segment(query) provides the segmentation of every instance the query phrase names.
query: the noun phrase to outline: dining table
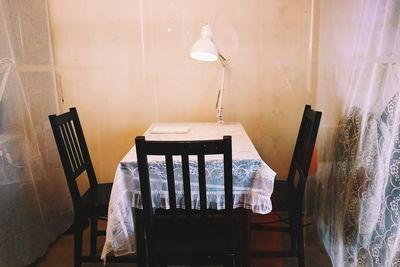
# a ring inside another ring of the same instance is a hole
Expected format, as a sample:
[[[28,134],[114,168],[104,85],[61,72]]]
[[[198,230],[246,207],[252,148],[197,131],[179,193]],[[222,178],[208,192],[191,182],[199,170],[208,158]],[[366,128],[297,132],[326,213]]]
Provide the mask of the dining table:
[[[221,139],[227,135],[232,136],[232,157],[233,195],[234,209],[241,208],[253,213],[264,214],[268,213],[272,210],[271,198],[276,174],[261,158],[241,123],[237,122],[227,123],[152,123],[143,135],[148,140],[182,141],[189,140],[208,140]],[[100,257],[105,260],[108,253],[113,252],[114,256],[128,255],[137,252],[137,231],[135,224],[136,211],[142,209],[140,186],[136,150],[134,145],[118,164],[115,175],[109,205],[105,243]],[[207,204],[209,209],[224,209],[224,199],[223,158],[214,157],[206,158],[206,170]],[[148,160],[153,207],[168,209],[169,205],[166,172],[164,159],[156,156],[149,156]],[[178,170],[174,170],[176,177],[176,202],[179,208],[179,203],[183,203],[183,188],[179,185],[183,175]],[[195,192],[198,187],[195,167],[190,169],[191,190]],[[191,206],[195,209],[200,209],[200,204],[194,200]],[[189,157],[189,161],[195,160]]]

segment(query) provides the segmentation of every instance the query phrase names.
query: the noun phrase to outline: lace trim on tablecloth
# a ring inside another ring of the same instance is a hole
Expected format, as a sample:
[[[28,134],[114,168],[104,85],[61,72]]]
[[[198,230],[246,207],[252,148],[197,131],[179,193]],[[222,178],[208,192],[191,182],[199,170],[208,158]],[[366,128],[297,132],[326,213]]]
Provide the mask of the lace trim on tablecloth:
[[[142,208],[141,202],[138,169],[136,162],[122,162],[118,167],[114,183],[110,201],[106,242],[102,254],[102,260],[111,250],[118,256],[136,252],[133,216],[131,207]],[[252,210],[254,213],[265,214],[271,211],[272,207],[270,197],[273,190],[274,179],[276,174],[272,169],[261,160],[235,160],[233,163],[233,184],[234,190],[233,194],[234,208],[240,207]],[[223,168],[223,162],[216,160],[206,161],[207,199],[208,207],[214,209],[224,209]],[[169,208],[165,164],[162,160],[157,162],[149,162],[149,171],[152,194],[153,208]],[[178,207],[184,207],[183,199],[181,162],[174,162],[174,172],[176,183],[176,187],[177,203]],[[196,192],[198,185],[197,162],[189,161],[192,192]],[[199,209],[199,204],[198,193],[192,193],[192,208]]]

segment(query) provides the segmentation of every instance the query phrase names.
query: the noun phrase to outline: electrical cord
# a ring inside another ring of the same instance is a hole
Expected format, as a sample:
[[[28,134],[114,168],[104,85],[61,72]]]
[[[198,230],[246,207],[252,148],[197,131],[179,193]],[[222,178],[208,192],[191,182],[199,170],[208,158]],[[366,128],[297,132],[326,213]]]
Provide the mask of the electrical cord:
[[[251,224],[256,225],[261,225],[272,224],[280,222],[283,222],[288,223],[289,219],[289,217],[283,217],[276,212],[277,211],[272,211],[271,213],[278,217],[279,217],[279,219],[271,221],[259,222],[255,222]],[[301,226],[305,227],[313,224],[311,223],[313,222],[309,222],[309,223],[304,224]],[[302,215],[304,215],[303,213]]]

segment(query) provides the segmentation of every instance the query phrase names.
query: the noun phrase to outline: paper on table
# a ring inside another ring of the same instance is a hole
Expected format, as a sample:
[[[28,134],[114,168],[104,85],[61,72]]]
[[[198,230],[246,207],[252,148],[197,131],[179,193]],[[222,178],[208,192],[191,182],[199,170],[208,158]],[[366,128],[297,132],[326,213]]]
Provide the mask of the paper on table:
[[[155,126],[152,130],[151,128],[151,134],[181,134],[188,133],[190,129],[189,127],[183,126],[160,126],[156,127]]]

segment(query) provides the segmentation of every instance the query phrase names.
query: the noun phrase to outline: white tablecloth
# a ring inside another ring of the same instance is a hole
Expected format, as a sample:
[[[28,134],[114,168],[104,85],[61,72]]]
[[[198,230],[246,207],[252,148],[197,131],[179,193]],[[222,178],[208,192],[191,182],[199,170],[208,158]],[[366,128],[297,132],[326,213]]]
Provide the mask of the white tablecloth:
[[[265,214],[271,211],[272,207],[270,197],[273,190],[274,179],[276,174],[268,165],[263,162],[241,124],[237,123],[226,123],[222,124],[212,123],[153,123],[144,134],[147,140],[197,140],[220,139],[225,135],[232,135],[233,179],[234,208],[242,207],[251,210],[256,213]],[[133,147],[122,160],[117,168],[111,195],[108,216],[106,239],[102,254],[103,260],[109,252],[114,251],[114,255],[119,256],[136,252],[136,247],[132,207],[142,208],[140,194],[140,189],[135,147]],[[212,156],[206,158],[207,200],[209,208],[224,209],[223,172],[223,164],[222,157]],[[168,208],[168,194],[166,180],[165,163],[161,157],[152,156],[148,158],[149,162],[153,207]],[[177,197],[177,205],[183,201],[183,192],[180,188],[181,174],[178,170],[180,166],[179,159],[174,164],[175,170]],[[195,189],[197,185],[196,161],[190,161],[191,187]],[[199,208],[199,201],[195,192],[192,196],[192,208]]]

